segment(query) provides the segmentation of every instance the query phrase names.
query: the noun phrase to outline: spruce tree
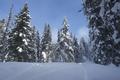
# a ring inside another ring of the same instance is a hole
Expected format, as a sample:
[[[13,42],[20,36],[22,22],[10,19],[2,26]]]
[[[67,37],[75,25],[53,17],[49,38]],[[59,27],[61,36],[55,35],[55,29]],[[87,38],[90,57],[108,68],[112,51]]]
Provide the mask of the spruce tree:
[[[84,2],[84,6],[85,14],[88,16],[90,29],[90,37],[92,46],[92,50],[94,54],[93,53],[94,59],[94,61],[97,63],[103,64],[107,64],[111,63],[111,62],[117,66],[119,66],[120,62],[120,35],[119,37],[120,33],[120,8],[119,4],[120,6],[120,1],[118,0],[97,0],[99,1],[91,0],[93,1],[89,0],[85,0]]]
[[[0,61],[3,61],[4,57],[3,50],[3,45],[4,47],[3,43],[3,39],[5,31],[4,32],[5,26],[5,20],[4,19],[0,21]]]
[[[43,56],[43,60],[44,62],[48,62],[52,59],[50,57],[52,46],[51,45],[52,39],[51,35],[52,37],[50,25],[49,24],[45,24],[45,26],[43,34],[41,41],[41,51]]]
[[[9,46],[8,38],[9,39],[9,33],[10,33],[11,28],[13,25],[12,25],[13,20],[12,19],[13,19],[13,16],[12,15],[13,15],[12,10],[13,10],[13,4],[11,5],[10,11],[8,16],[8,19],[6,20],[6,22],[4,22],[4,29],[3,29],[3,34],[2,34],[3,36],[2,36],[2,41],[1,41],[2,46],[1,46],[1,50],[0,50],[2,54],[2,60],[4,62],[6,61],[7,55],[9,54],[9,49],[8,46]],[[5,20],[4,21],[5,21]]]
[[[67,19],[65,18],[63,22],[63,27],[58,33],[58,49],[55,51],[57,51],[56,54],[57,55],[55,60],[61,62],[74,62],[75,60],[74,56],[73,43],[73,38],[72,38],[70,33],[69,32],[69,28],[68,30],[69,26],[67,22]]]
[[[60,44],[59,46],[60,38],[60,30],[58,30],[58,34],[57,39],[58,37],[57,42],[57,43],[53,45],[52,49],[53,47],[52,51],[52,55],[51,53],[52,59],[53,62],[57,62],[61,61],[60,57],[59,53],[60,55]]]
[[[73,46],[74,52],[75,62],[77,63],[82,62],[82,58],[83,60],[82,55],[80,52],[80,47],[78,43],[77,39],[74,35],[73,42]]]
[[[113,42],[112,36],[111,38],[113,31],[113,29],[110,25],[109,27],[106,19],[107,15],[104,13],[107,13],[107,10],[106,10],[105,10],[105,6],[106,6],[108,6],[104,4],[106,3],[103,1],[108,1],[106,0],[85,0],[84,3],[84,9],[85,13],[87,16],[89,20],[89,27],[90,31],[89,29],[90,36],[91,50],[93,52],[91,52],[93,55],[93,59],[95,63],[104,64],[104,65],[107,64],[111,63],[111,58],[113,51],[113,46],[112,48]],[[106,7],[107,8],[106,9],[108,8]]]
[[[90,60],[90,56],[91,58],[89,51],[88,45],[84,38],[82,37],[80,40],[79,47],[80,45],[80,53],[82,56],[82,61],[89,60]],[[83,58],[84,58],[84,59],[83,60]]]
[[[38,31],[37,30],[36,37],[36,51],[37,49],[36,54],[36,62],[42,62],[43,57],[41,53],[41,49],[40,36]]]
[[[37,50],[37,40],[36,42],[37,37],[37,33],[35,27],[35,26],[30,29],[32,29],[31,32],[32,33],[31,38],[31,42],[33,49],[34,53],[31,53],[32,57],[31,61],[33,62],[37,62],[38,61]]]
[[[15,28],[13,28],[10,34],[9,42],[10,44],[9,49],[9,53],[7,59],[9,61],[18,61],[22,62],[20,61],[28,62],[32,62],[34,58],[34,56],[33,56],[35,53],[34,48],[32,42],[33,42],[33,38],[32,36],[33,30],[31,25],[30,22],[31,17],[30,17],[28,8],[28,4],[26,3],[21,11],[17,16],[16,19],[17,17],[15,24]]]
[[[112,46],[113,50],[111,51],[113,52],[111,57],[112,61],[112,63],[116,65],[117,66],[119,66],[120,64],[120,1],[119,0],[115,0],[109,1],[105,0],[104,2],[105,12],[105,20],[103,20],[107,23],[106,24],[110,30],[112,27],[113,30],[111,34],[114,42]]]

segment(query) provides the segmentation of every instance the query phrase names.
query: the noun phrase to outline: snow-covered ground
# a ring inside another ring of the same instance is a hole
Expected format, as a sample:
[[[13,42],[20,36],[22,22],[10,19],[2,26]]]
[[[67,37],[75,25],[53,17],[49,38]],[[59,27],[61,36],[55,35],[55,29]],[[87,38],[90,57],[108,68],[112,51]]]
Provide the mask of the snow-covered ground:
[[[23,63],[11,62],[13,63],[7,62],[9,63],[0,63],[0,80],[120,80],[120,67],[116,67],[113,65],[105,66],[89,63],[87,63],[89,62],[80,64],[72,63]]]

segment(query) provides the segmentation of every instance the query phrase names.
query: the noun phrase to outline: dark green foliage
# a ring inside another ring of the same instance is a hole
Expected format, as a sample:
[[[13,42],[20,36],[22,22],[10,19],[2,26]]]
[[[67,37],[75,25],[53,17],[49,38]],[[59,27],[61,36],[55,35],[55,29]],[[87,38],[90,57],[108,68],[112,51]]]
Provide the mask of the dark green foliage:
[[[75,62],[78,63],[82,62],[83,61],[83,57],[81,52],[80,47],[79,45],[76,37],[74,37],[73,40],[73,46],[74,52]]]
[[[6,60],[11,61],[19,61],[28,62],[28,61],[30,62],[35,61],[35,55],[34,57],[35,52],[34,48],[33,44],[34,46],[33,36],[34,38],[33,33],[33,29],[31,25],[30,24],[30,19],[29,12],[27,4],[25,4],[23,8],[19,14],[18,14],[15,25],[15,28],[13,28],[11,34],[10,32],[9,44],[10,42],[9,51],[8,59]]]
[[[120,64],[120,36],[117,35],[120,35],[120,29],[117,28],[120,27],[119,23],[120,19],[119,17],[120,15],[120,7],[114,7],[117,6],[120,4],[120,2],[116,0],[109,1],[107,0],[85,0],[83,5],[84,5],[85,16],[86,14],[89,20],[89,27],[91,47],[91,52],[93,55],[93,60],[95,63],[104,64],[104,65],[109,64],[112,62],[113,64],[118,65]]]
[[[41,41],[41,51],[42,55],[44,55],[43,52],[44,54],[45,52],[46,58],[45,60],[45,56],[42,57],[44,57],[43,62],[47,62],[51,61],[51,57],[50,56],[52,50],[51,41],[52,43],[52,38],[51,29],[49,24],[46,24],[44,30],[43,35]]]

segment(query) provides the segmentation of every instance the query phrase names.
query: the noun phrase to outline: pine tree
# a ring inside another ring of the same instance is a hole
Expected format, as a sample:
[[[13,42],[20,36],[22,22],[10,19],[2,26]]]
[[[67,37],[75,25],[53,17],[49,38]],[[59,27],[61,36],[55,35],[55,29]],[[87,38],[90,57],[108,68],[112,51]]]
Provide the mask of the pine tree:
[[[52,45],[52,55],[51,53],[52,58],[52,62],[59,62],[60,60],[60,54],[59,56],[60,50],[59,46],[60,36],[60,30],[58,30],[58,34],[57,39],[58,37],[57,42],[57,43]]]
[[[32,36],[31,34],[31,42],[33,49],[34,53],[31,53],[32,57],[31,61],[36,62],[38,61],[37,50],[37,40],[36,42],[37,37],[37,33],[35,27],[35,25],[32,29],[31,27],[32,30],[31,31]]]
[[[85,10],[85,14],[88,16],[90,27],[90,32],[92,47],[93,51],[96,51],[95,55],[93,55],[94,57],[94,61],[97,63],[103,64],[107,64],[111,63],[111,62],[117,66],[119,66],[120,62],[120,35],[119,37],[120,33],[120,27],[119,29],[120,21],[120,9],[119,4],[120,6],[120,1],[118,0],[101,0],[97,1],[85,0],[84,5]]]
[[[2,57],[4,57],[3,52],[3,45],[4,47],[3,42],[3,38],[5,31],[4,32],[5,24],[5,20],[3,19],[4,20],[0,21],[0,61],[3,61],[4,58]]]
[[[113,52],[111,57],[112,61],[112,63],[116,65],[117,66],[119,66],[120,64],[120,1],[119,0],[115,0],[109,1],[105,0],[104,2],[105,12],[105,20],[103,21],[105,21],[107,26],[109,27],[107,28],[112,28],[113,30],[111,34],[114,41],[113,46],[112,44],[113,51],[111,52]]]
[[[9,43],[8,40],[10,31],[12,26],[13,26],[12,23],[13,15],[12,17],[13,13],[12,12],[13,8],[13,4],[12,3],[8,17],[9,18],[5,21],[7,22],[4,22],[4,29],[1,43],[2,44],[1,48],[0,52],[1,50],[2,56],[2,60],[4,63],[9,52],[8,45],[9,47]]]
[[[13,28],[10,34],[9,42],[10,44],[9,49],[9,53],[7,59],[9,61],[17,61],[32,62],[34,58],[33,54],[34,55],[35,53],[34,48],[32,42],[33,44],[33,39],[32,35],[33,31],[31,24],[30,26],[30,21],[31,17],[30,17],[27,3],[26,3],[21,11],[18,15],[15,23],[15,28]]]
[[[91,54],[90,56],[88,45],[86,41],[85,41],[83,37],[80,39],[80,44],[79,42],[80,48],[80,52],[82,56],[82,61],[89,60],[90,60]],[[83,58],[84,58],[84,59],[83,60]]]
[[[42,62],[43,57],[41,53],[41,49],[40,36],[38,31],[37,30],[36,39],[36,51],[37,49],[36,54],[36,62]]]
[[[80,52],[80,47],[78,43],[77,39],[74,35],[73,42],[73,46],[74,52],[75,62],[77,63],[82,62],[82,58],[83,60],[82,55]]]
[[[52,34],[51,33],[51,29],[49,24],[45,24],[44,32],[42,37],[41,44],[41,50],[44,60],[42,61],[47,62],[48,62],[51,60],[50,56],[52,47],[51,49],[52,36],[51,38]]]
[[[55,51],[57,51],[56,54],[57,55],[55,60],[61,62],[74,62],[75,60],[74,55],[73,44],[73,40],[69,32],[68,28],[69,26],[67,22],[67,21],[66,17],[63,22],[63,27],[58,33],[58,49]]]
[[[106,0],[85,0],[84,5],[84,9],[85,13],[87,16],[89,20],[89,26],[90,32],[89,30],[90,35],[90,39],[91,47],[92,50],[91,50],[93,54],[93,58],[95,63],[103,64],[106,65],[104,64],[108,64],[111,62],[111,58],[113,51],[113,46],[112,48],[113,42],[113,40],[111,36],[112,36],[113,28],[109,26],[108,25],[106,18],[108,16],[104,13],[107,13],[107,10],[103,10],[105,9],[105,3],[104,1]]]

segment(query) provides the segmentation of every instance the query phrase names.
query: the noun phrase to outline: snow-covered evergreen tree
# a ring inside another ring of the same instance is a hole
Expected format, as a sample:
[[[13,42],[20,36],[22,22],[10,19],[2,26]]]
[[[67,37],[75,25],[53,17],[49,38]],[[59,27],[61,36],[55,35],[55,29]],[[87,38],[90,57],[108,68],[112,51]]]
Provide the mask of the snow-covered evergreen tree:
[[[31,31],[32,35],[31,36],[31,42],[33,49],[35,53],[32,53],[32,57],[33,57],[31,61],[37,62],[38,61],[37,50],[37,32],[35,28],[35,26],[34,26]]]
[[[45,24],[45,26],[43,34],[41,41],[41,50],[43,57],[43,62],[47,62],[51,61],[51,59],[50,55],[52,50],[51,51],[52,47],[51,45],[52,39],[51,29],[49,24]]]
[[[10,32],[9,44],[10,42],[9,50],[9,54],[7,56],[7,60],[10,61],[22,61],[26,62],[30,61],[29,62],[33,61],[35,52],[34,47],[32,43],[33,43],[33,37],[32,32],[33,34],[33,29],[30,23],[30,21],[31,17],[30,17],[28,8],[28,4],[26,3],[21,11],[18,15],[15,23],[15,28],[13,28],[11,34]]]
[[[4,32],[5,26],[5,20],[4,19],[0,21],[0,61],[3,61],[4,57],[3,53],[2,55],[3,51],[3,45],[4,47],[3,42],[3,38],[5,31]]]
[[[57,48],[55,56],[56,56],[55,59],[55,61],[64,62],[74,62],[75,60],[74,56],[73,43],[73,38],[72,38],[70,33],[69,32],[68,27],[69,29],[69,26],[67,22],[67,21],[66,17],[63,22],[63,27],[58,33],[58,48]]]
[[[89,26],[90,32],[89,30],[90,36],[91,46],[91,50],[93,54],[94,62],[101,64],[109,64],[111,61],[111,57],[109,57],[113,55],[111,55],[113,50],[112,44],[113,46],[113,40],[111,36],[112,36],[112,31],[113,33],[112,29],[113,31],[112,27],[108,26],[106,22],[107,22],[105,13],[108,11],[103,9],[105,9],[105,2],[104,2],[105,0],[85,0],[84,3],[85,14],[88,16],[89,22]],[[109,0],[106,0],[107,1]]]
[[[111,55],[112,63],[116,65],[116,66],[120,65],[120,1],[118,0],[105,0],[104,2],[104,6],[105,10],[104,8],[105,17],[104,15],[105,19],[104,21],[105,21],[108,28],[111,29],[112,28],[113,29],[111,34],[114,41],[113,45],[112,46],[113,50],[112,51],[112,55],[111,53],[112,57]]]
[[[37,30],[36,37],[36,62],[42,62],[43,58],[42,54],[41,53],[41,49],[40,36],[38,31]]]
[[[74,52],[75,62],[78,63],[83,61],[83,57],[81,53],[80,52],[80,46],[79,46],[77,38],[74,36],[73,41],[73,46]]]
[[[58,30],[58,34],[57,39],[58,37],[57,42],[58,43],[52,44],[52,53],[51,54],[52,62],[56,62],[61,60],[59,60],[60,55],[59,57],[59,52],[60,48],[59,47],[60,35],[60,30]]]
[[[85,41],[83,37],[80,39],[79,47],[80,45],[80,53],[82,56],[82,61],[89,60],[90,60],[90,56],[91,58],[89,51],[88,45],[86,41]]]
[[[5,21],[6,20],[3,20],[4,24],[3,33],[2,35],[1,33],[2,37],[1,45],[0,48],[1,46],[0,50],[1,48],[0,52],[2,55],[2,61],[5,62],[6,56],[9,52],[8,48],[9,44],[8,39],[9,39],[9,35],[11,28],[13,25],[12,26],[13,19],[12,21],[13,17],[12,15],[13,15],[12,11],[13,9],[13,5],[12,3],[8,17],[9,18]]]

